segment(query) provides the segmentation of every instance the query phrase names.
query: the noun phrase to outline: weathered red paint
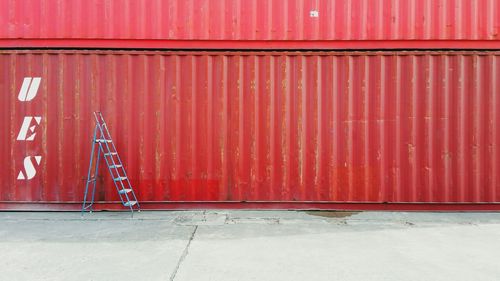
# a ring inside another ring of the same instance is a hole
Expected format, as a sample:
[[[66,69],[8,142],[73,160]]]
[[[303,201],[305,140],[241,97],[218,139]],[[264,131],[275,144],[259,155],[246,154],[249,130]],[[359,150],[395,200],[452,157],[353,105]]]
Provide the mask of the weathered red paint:
[[[222,50],[226,49],[237,50],[324,50],[380,50],[387,49],[391,50],[408,49],[420,49],[429,50],[438,49],[487,50],[500,49],[500,41],[492,40],[462,40],[458,41],[448,40],[416,40],[412,41],[404,40],[324,40],[320,41],[316,40],[303,41],[285,40],[280,41],[250,40],[240,40],[236,41],[224,40],[169,40],[101,39],[97,40],[91,39],[32,39],[4,39],[0,38],[0,47],[9,48],[67,48],[82,49],[87,48],[108,49],[164,49],[173,50],[177,49],[186,50]]]
[[[228,49],[240,48],[283,49],[328,49],[351,48],[363,49],[382,48],[450,48],[456,49],[469,48],[499,48],[500,4],[494,0],[323,0],[189,0],[178,1],[152,0],[118,1],[86,0],[60,1],[53,0],[5,0],[0,2],[0,47],[61,47],[134,48],[188,48],[205,49],[209,48]],[[318,17],[311,17],[311,11],[318,11]]]
[[[382,209],[384,201],[408,210],[402,203],[442,206],[456,203],[459,209],[492,209],[500,199],[500,112],[499,81],[500,52],[151,52],[129,51],[0,51],[0,163],[6,163],[0,171],[0,207],[36,204],[55,206],[78,202],[82,199],[89,155],[94,109],[103,112],[139,198],[154,208],[187,202],[186,207],[231,203],[239,207],[273,204],[301,208],[308,205],[343,206],[349,204],[379,203]],[[24,117],[40,115],[43,119],[32,142],[16,140]],[[37,97],[30,102],[20,102],[17,98],[24,77],[42,77]],[[26,155],[42,155],[42,160],[35,177],[29,181],[16,180]],[[117,196],[107,174],[103,173],[96,200],[104,202],[116,202]]]
[[[223,202],[203,201],[177,202],[163,201],[161,202],[141,202],[141,209],[154,210],[199,210],[214,209],[275,210],[328,210],[351,211],[424,211],[447,212],[458,212],[462,211],[475,212],[493,212],[500,211],[500,203],[477,203],[473,204],[467,203],[359,203],[355,202],[351,203],[331,202]],[[81,202],[30,202],[30,204],[14,202],[0,202],[0,210],[31,211],[74,211],[81,209]],[[99,202],[97,206],[99,210],[123,211],[128,211],[124,207],[116,202]]]

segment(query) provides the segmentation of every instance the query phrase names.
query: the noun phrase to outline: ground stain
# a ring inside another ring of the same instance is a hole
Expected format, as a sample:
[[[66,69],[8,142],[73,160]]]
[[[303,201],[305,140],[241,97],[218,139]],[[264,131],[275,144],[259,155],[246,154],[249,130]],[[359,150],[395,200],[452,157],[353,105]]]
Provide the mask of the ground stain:
[[[317,216],[335,218],[342,218],[349,217],[356,214],[360,213],[361,212],[345,211],[305,211],[306,214]]]

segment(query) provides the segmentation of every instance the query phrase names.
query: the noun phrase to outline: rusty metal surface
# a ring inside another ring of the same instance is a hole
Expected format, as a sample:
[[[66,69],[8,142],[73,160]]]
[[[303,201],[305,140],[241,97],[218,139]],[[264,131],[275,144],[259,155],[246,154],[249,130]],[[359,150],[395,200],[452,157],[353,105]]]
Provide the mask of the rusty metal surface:
[[[85,0],[67,1],[44,0],[2,0],[0,4],[0,46],[7,47],[26,46],[92,47],[189,48],[246,48],[234,41],[249,41],[251,48],[295,48],[299,49],[332,48],[373,48],[374,44],[379,48],[417,48],[464,48],[498,48],[499,44],[491,45],[489,41],[499,41],[500,3],[494,0],[365,0],[316,0],[312,1],[298,0],[277,1],[273,0],[199,0],[170,1],[156,0],[120,1]],[[419,41],[427,41],[432,43],[419,45]],[[340,46],[330,41],[342,41]],[[310,41],[321,41],[316,46]],[[281,41],[277,45],[268,41]],[[352,41],[348,46],[343,41]]]
[[[452,203],[491,203],[500,201],[500,112],[499,82],[500,52],[379,52],[375,53],[283,52],[217,52],[0,51],[0,201],[4,203],[54,202],[69,203],[82,200],[93,125],[91,111],[101,110],[109,124],[111,132],[140,200],[159,203],[167,201],[263,202]],[[118,199],[105,172],[97,200],[108,202]],[[36,173],[31,179],[25,159],[28,155]],[[41,77],[37,91],[33,90],[35,77]],[[25,77],[33,77],[30,84],[23,89]],[[25,117],[32,118],[22,134]],[[40,125],[34,118],[41,117]],[[41,156],[39,165],[35,156]]]

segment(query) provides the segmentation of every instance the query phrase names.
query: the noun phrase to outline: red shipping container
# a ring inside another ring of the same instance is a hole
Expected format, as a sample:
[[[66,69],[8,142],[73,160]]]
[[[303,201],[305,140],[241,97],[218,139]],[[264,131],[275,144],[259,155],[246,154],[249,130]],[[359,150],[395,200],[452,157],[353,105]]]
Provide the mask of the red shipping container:
[[[61,1],[53,0],[2,0],[0,4],[0,47],[83,47],[111,48],[252,49],[362,49],[408,48],[439,49],[447,48],[458,49],[500,49],[499,31],[500,25],[500,2],[493,0],[288,0],[186,0],[181,1],[147,0],[120,1],[84,0]]]
[[[79,209],[82,198],[89,158],[93,126],[92,111],[102,110],[133,185],[144,208],[292,208],[474,210],[500,210],[500,79],[500,52],[173,52],[131,51],[5,51],[0,51],[0,161],[0,209]],[[102,170],[97,198],[103,208],[119,208],[116,192],[106,172]]]

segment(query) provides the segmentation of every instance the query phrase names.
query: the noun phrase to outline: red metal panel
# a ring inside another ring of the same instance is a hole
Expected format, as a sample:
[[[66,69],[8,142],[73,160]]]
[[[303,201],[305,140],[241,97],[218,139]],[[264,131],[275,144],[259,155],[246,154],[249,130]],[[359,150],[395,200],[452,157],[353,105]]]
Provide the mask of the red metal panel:
[[[357,48],[361,49],[382,48],[440,48],[499,48],[500,5],[498,1],[490,0],[319,0],[312,1],[298,0],[187,0],[181,1],[147,0],[125,1],[81,0],[68,1],[46,0],[2,0],[0,4],[0,47],[71,47],[162,48],[217,48],[221,49],[240,48],[336,49]],[[317,17],[311,16],[315,11],[319,13]]]
[[[208,201],[198,202],[141,202],[141,209],[150,210],[185,210],[200,209],[204,210],[209,209],[241,209],[250,210],[254,209],[265,210],[330,210],[353,211],[421,211],[444,212],[459,212],[463,211],[472,212],[496,212],[500,211],[500,203],[478,203],[474,204],[466,203],[389,203],[385,204],[377,203],[360,203],[356,202],[352,203],[326,202],[218,202]],[[81,202],[73,202],[69,203],[57,202],[33,202],[28,204],[16,202],[0,202],[0,210],[31,211],[74,211],[81,210]],[[122,205],[115,202],[101,202],[97,205],[100,210],[127,211]]]
[[[140,200],[159,207],[162,202],[260,202],[299,203],[296,207],[319,203],[494,203],[500,201],[500,142],[499,86],[500,52],[170,52],[108,51],[0,51],[0,163],[6,163],[0,171],[0,204],[10,207],[23,202],[68,203],[81,201],[90,151],[90,140],[93,124],[91,113],[96,109],[103,112]],[[26,77],[41,77],[41,83],[32,100],[24,101],[18,97]],[[108,176],[104,173],[97,199],[104,202],[116,201],[117,197]],[[41,117],[40,125],[31,119],[24,139],[19,137],[26,117]],[[29,166],[37,173],[29,180]],[[35,132],[34,140],[25,140]],[[39,165],[35,156],[42,157]]]

